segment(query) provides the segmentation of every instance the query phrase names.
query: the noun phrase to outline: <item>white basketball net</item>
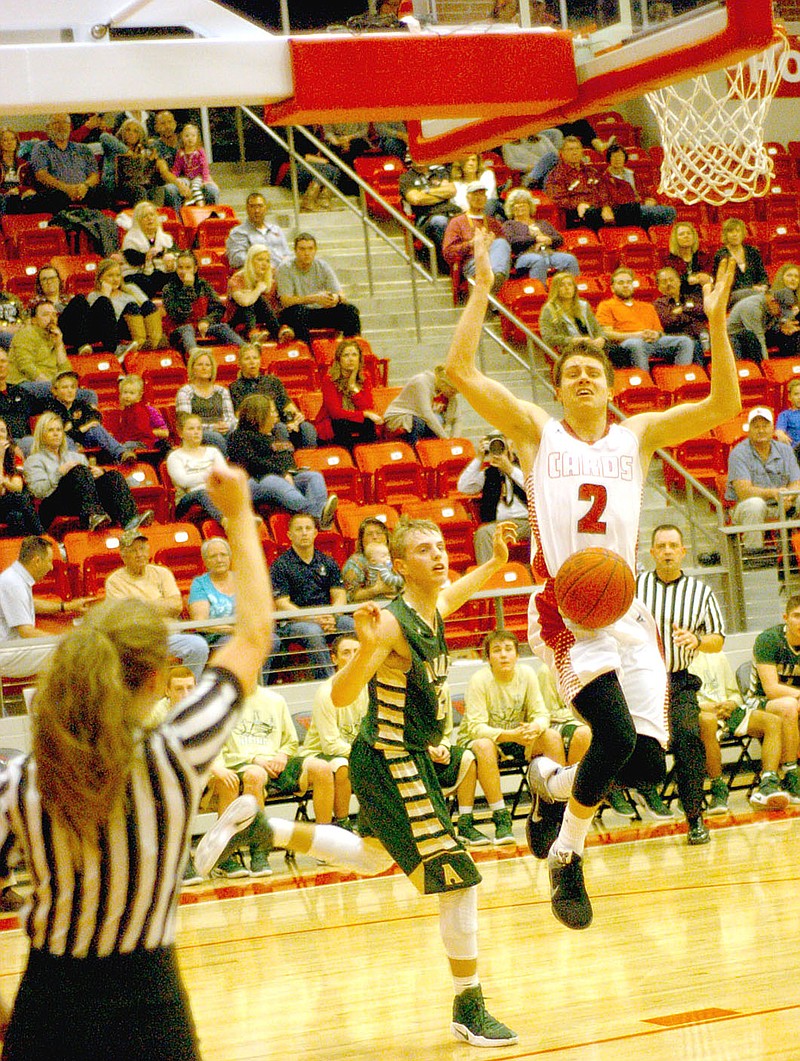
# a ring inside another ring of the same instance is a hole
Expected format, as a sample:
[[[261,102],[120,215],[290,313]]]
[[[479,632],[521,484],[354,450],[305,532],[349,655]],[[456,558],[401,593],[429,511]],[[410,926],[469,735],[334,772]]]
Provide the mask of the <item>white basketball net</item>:
[[[765,52],[726,71],[729,87],[724,97],[713,89],[704,75],[647,93],[646,97],[658,121],[664,153],[659,191],[689,205],[702,201],[715,205],[743,201],[768,194],[774,167],[764,145],[763,132],[768,110],[777,89],[788,50],[787,38],[778,30],[781,40]]]

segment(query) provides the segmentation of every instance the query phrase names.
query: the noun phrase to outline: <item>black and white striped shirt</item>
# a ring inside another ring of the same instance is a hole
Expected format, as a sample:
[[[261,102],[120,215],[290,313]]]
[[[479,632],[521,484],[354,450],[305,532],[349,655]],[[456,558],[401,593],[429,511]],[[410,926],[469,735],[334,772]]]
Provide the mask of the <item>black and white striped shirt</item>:
[[[27,863],[33,891],[20,916],[33,948],[75,958],[129,953],[137,948],[152,949],[174,942],[176,910],[186,858],[190,826],[211,766],[236,719],[243,696],[239,682],[229,671],[206,670],[196,688],[158,729],[146,733],[138,746],[124,802],[94,836],[82,838],[80,850],[66,828],[42,809],[37,782],[37,765],[32,756],[13,760],[0,776],[0,882],[22,858]]]
[[[687,669],[695,653],[695,649],[676,646],[672,638],[673,623],[694,633],[699,637],[705,634],[719,634],[724,637],[724,625],[721,611],[713,593],[702,581],[684,574],[674,581],[664,583],[654,571],[638,575],[636,585],[636,596],[654,616],[662,640],[667,672],[671,673]]]

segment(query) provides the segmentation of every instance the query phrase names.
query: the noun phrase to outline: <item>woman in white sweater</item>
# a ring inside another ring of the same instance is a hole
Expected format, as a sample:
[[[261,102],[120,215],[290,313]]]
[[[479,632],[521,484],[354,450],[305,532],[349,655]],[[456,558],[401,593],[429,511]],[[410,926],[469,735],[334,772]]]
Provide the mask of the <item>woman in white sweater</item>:
[[[180,520],[194,503],[210,518],[220,520],[220,514],[211,500],[205,488],[210,472],[226,465],[225,459],[217,446],[202,444],[203,426],[201,418],[195,414],[188,414],[180,421],[181,446],[172,450],[167,458],[166,465],[169,476],[175,486],[176,497],[175,516]]]

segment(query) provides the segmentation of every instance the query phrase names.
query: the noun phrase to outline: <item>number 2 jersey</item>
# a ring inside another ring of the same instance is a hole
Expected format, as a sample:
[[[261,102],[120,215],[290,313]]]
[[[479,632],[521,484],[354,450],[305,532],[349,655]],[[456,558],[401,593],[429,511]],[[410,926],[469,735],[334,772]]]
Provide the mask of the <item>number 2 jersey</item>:
[[[526,483],[532,535],[532,565],[536,574],[547,582],[532,594],[529,612],[529,641],[532,651],[552,669],[562,699],[568,704],[593,679],[603,673],[616,671],[637,732],[666,744],[666,674],[653,618],[642,603],[635,599],[625,616],[606,628],[588,630],[566,621],[557,608],[552,582],[564,561],[578,551],[592,547],[606,548],[622,556],[634,572],[643,486],[643,476],[638,438],[624,426],[612,423],[603,437],[591,444],[579,440],[562,421],[551,419],[545,424],[534,465]]]
[[[592,547],[606,548],[622,556],[634,572],[643,486],[643,479],[638,439],[625,427],[612,423],[603,437],[591,444],[578,439],[563,422],[551,418],[544,427],[533,468],[526,482],[532,546],[532,567],[539,578],[554,578],[564,561],[578,551]]]

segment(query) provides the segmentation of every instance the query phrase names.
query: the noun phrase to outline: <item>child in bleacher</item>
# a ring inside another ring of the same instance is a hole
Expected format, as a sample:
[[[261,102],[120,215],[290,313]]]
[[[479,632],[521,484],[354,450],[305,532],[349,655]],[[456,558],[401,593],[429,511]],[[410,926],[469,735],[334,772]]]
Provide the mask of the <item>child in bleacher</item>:
[[[135,443],[127,442],[123,444],[102,425],[102,415],[99,410],[88,402],[77,397],[79,377],[74,371],[67,369],[58,373],[52,383],[52,392],[42,402],[44,410],[54,412],[61,418],[67,439],[72,439],[79,447],[98,447],[114,463],[135,460]]]
[[[185,200],[186,205],[201,205],[205,203],[214,204],[219,202],[220,189],[211,177],[206,154],[200,143],[200,132],[197,126],[188,122],[179,134],[180,146],[171,171],[177,176],[186,178],[190,184],[190,194]]]
[[[163,416],[157,408],[144,402],[144,381],[140,375],[130,374],[118,380],[120,417],[117,438],[122,443],[135,443],[137,448],[168,451],[169,428]]]

